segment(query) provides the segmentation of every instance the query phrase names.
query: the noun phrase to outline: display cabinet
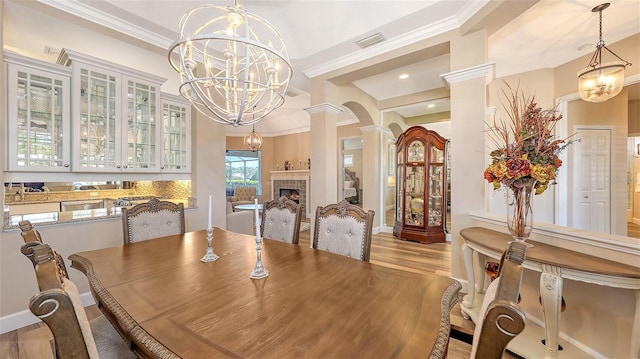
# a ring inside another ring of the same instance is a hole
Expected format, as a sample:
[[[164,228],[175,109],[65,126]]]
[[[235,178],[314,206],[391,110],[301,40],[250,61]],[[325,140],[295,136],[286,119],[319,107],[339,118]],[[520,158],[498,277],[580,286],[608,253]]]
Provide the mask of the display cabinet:
[[[398,139],[396,144],[397,154],[396,218],[393,233],[398,239],[416,241],[423,243],[445,242],[445,227],[446,205],[445,201],[446,183],[445,149],[447,140],[435,132],[426,129],[420,126],[415,126],[406,130]]]
[[[62,66],[33,59],[9,52],[5,52],[4,57],[7,67],[7,77],[8,167],[8,171],[23,171],[70,172],[70,113],[69,109],[70,97],[70,70]]]
[[[162,172],[175,172],[186,173],[190,172],[191,150],[190,138],[191,124],[190,115],[191,105],[181,97],[168,94],[161,94],[163,123],[162,124],[162,149],[161,168]]]
[[[73,172],[160,172],[161,144],[160,140],[162,135],[160,100],[160,86],[166,79],[63,48],[57,63],[72,67],[72,87],[71,104],[73,116],[72,125],[74,142],[72,154]]]

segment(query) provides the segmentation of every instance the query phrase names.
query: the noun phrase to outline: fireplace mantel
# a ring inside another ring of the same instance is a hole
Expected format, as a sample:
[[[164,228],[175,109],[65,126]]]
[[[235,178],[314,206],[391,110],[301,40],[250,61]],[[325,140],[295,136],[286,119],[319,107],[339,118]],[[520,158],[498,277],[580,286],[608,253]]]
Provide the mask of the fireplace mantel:
[[[309,205],[310,201],[310,170],[289,170],[287,171],[271,171],[271,186],[272,190],[271,197],[272,200],[278,197],[280,188],[293,188],[299,190],[301,199],[300,198],[300,203],[304,205],[305,214],[307,218],[311,218],[311,210]],[[280,185],[281,181],[287,181],[287,185]],[[292,183],[296,184],[298,185],[292,185]]]

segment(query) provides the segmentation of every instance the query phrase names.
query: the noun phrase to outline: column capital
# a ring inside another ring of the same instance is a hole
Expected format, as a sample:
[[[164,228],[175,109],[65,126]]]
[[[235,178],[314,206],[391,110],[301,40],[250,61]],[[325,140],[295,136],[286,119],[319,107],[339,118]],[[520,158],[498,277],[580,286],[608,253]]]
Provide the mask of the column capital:
[[[447,87],[450,87],[452,83],[457,83],[462,82],[473,79],[484,77],[486,78],[485,83],[487,84],[492,81],[495,77],[495,70],[496,62],[492,62],[483,64],[439,75]]]
[[[313,105],[309,107],[303,109],[306,111],[310,114],[325,112],[336,115],[342,112],[343,111],[341,107],[333,105],[329,103],[320,103],[322,104]]]

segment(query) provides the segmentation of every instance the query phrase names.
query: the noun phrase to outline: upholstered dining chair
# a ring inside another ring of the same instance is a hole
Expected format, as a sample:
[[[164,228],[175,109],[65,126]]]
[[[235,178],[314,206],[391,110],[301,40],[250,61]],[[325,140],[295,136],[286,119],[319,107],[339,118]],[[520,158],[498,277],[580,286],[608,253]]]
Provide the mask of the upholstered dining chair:
[[[294,244],[299,244],[300,226],[302,214],[302,206],[295,202],[284,197],[278,199],[269,201],[264,203],[263,207],[261,225],[260,229],[262,237]]]
[[[64,264],[60,263],[61,257],[46,244],[39,242],[26,242],[20,250],[32,261],[38,285],[40,292],[32,297],[29,303],[29,310],[45,323],[53,334],[56,358],[71,358],[132,359],[137,357],[107,319],[101,315],[90,321],[87,317],[77,287],[68,277]]]
[[[500,262],[498,277],[492,281],[485,293],[478,320],[476,324],[473,337],[471,355],[471,359],[497,359],[501,358],[509,342],[525,329],[525,315],[517,303],[522,277],[522,264],[526,256],[526,244],[515,241],[510,243]]]
[[[359,207],[351,204],[348,201],[344,200],[337,204],[331,204],[324,207],[317,206],[314,228],[313,248],[327,251],[362,260],[368,262],[370,257],[371,242],[373,221],[375,214],[374,210],[365,211]]]
[[[153,197],[150,201],[136,205],[128,209],[123,207],[122,212],[122,216],[124,236],[124,243],[127,244],[165,236],[185,233],[185,226],[184,205],[181,203],[177,204],[169,201],[161,201]]]

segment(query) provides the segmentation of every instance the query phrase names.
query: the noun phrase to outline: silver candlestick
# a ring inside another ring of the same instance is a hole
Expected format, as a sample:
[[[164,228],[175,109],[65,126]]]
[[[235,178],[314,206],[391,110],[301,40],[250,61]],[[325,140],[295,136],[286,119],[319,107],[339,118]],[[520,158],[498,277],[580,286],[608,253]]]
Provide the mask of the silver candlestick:
[[[214,253],[212,245],[213,233],[213,229],[208,227],[207,232],[207,236],[208,246],[205,254],[201,259],[202,262],[211,262],[215,261],[220,257]]]
[[[257,260],[256,265],[250,275],[250,279],[261,279],[267,277],[269,273],[264,267],[261,259],[262,243],[262,239],[259,233],[256,237],[256,242]]]

